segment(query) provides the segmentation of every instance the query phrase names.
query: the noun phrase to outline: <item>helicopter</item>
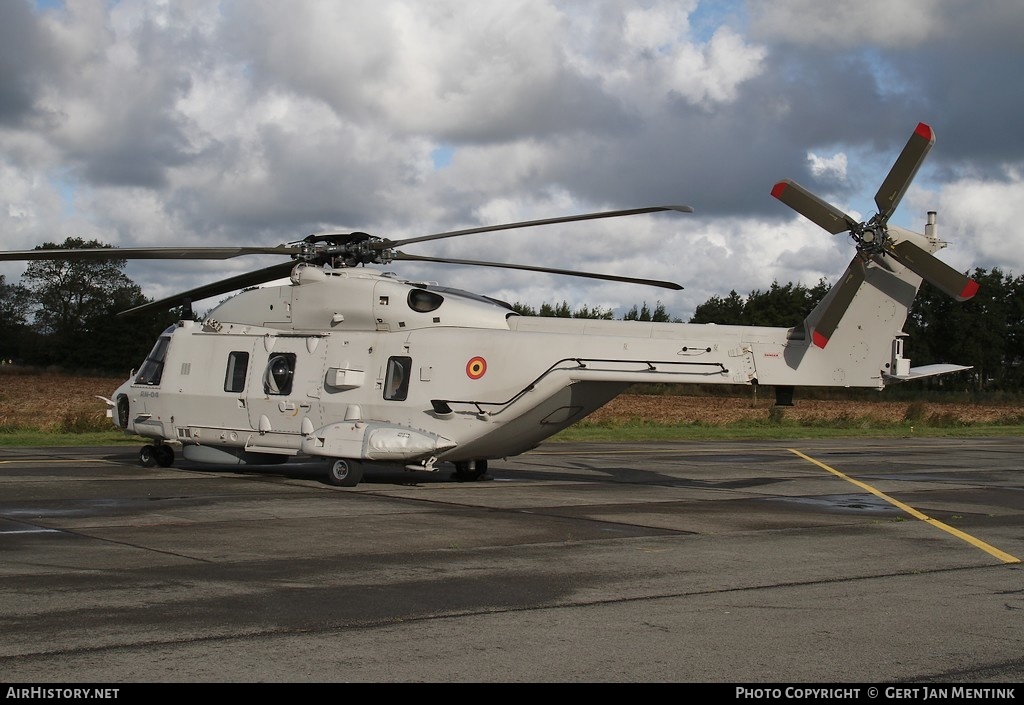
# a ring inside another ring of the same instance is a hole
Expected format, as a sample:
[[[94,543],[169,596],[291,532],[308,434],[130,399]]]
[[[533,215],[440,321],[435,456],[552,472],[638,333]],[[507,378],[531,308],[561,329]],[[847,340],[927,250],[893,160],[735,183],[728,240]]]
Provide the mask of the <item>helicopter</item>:
[[[876,214],[860,222],[789,179],[774,184],[772,196],[832,234],[848,233],[856,250],[844,274],[800,324],[791,328],[520,316],[509,304],[487,296],[428,282],[407,280],[373,267],[399,260],[499,267],[682,289],[672,282],[525,265],[420,256],[397,249],[406,245],[479,233],[658,212],[691,213],[691,206],[655,206],[479,227],[397,240],[359,233],[326,232],[274,247],[176,247],[0,251],[0,260],[100,258],[135,259],[225,259],[247,255],[281,255],[285,261],[136,307],[118,316],[182,306],[186,314],[161,334],[146,359],[104,402],[115,427],[148,440],[138,453],[142,466],[171,467],[178,456],[203,464],[260,465],[283,463],[296,457],[324,461],[327,482],[340,487],[356,487],[368,469],[396,466],[430,473],[450,464],[458,481],[475,481],[485,474],[488,461],[520,455],[590,414],[636,383],[773,385],[779,404],[789,404],[796,386],[883,388],[888,384],[969,369],[952,363],[912,367],[903,354],[905,318],[923,280],[962,302],[974,297],[979,285],[933,255],[947,244],[937,238],[935,212],[929,212],[924,234],[887,224],[936,139],[930,126],[919,123],[875,195]],[[191,302],[240,290],[195,321]],[[287,277],[288,284],[260,286]]]

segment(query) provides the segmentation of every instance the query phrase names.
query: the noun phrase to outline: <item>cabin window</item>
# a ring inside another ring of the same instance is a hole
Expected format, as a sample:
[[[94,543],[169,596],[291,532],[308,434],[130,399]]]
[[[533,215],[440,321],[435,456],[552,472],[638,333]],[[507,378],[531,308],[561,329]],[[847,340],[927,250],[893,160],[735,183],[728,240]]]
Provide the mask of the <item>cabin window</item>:
[[[265,393],[276,395],[287,395],[291,393],[296,357],[295,353],[273,353],[269,359],[263,377]]]
[[[134,382],[136,384],[158,386],[160,383],[165,360],[170,340],[170,336],[161,336],[144,362]]]
[[[385,400],[403,400],[407,399],[410,378],[411,362],[411,357],[404,356],[389,357],[385,379],[384,396]]]
[[[246,378],[249,356],[249,352],[239,351],[234,351],[229,353],[226,371],[224,390],[228,392],[242,392],[245,388]]]
[[[444,302],[444,297],[437,293],[417,288],[410,291],[408,295],[408,304],[411,309],[417,312],[424,313],[435,311]]]

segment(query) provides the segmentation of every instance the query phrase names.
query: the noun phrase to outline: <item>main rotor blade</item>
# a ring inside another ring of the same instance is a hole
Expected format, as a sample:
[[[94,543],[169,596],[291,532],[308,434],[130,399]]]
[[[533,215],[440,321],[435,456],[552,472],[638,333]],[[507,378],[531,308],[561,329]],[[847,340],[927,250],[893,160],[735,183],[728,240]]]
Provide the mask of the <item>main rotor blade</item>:
[[[258,285],[288,276],[294,264],[290,261],[276,264],[269,267],[233,277],[186,291],[161,300],[147,303],[137,307],[120,312],[116,315],[121,316],[151,311],[166,310],[187,302],[199,301],[211,297],[241,289]]]
[[[605,218],[618,217],[665,211],[674,211],[684,213],[693,213],[693,208],[688,206],[672,205],[593,213],[569,216],[480,227],[434,234],[394,241],[386,240],[380,243],[374,243],[370,246],[374,249],[382,249],[401,246],[408,244],[465,235],[553,224]]]
[[[776,183],[771,192],[773,196],[821,227],[833,234],[850,231],[857,227],[858,223],[848,215],[826,202],[795,182],[787,179]]]
[[[905,239],[887,249],[896,260],[945,293],[959,301],[965,301],[971,298],[977,293],[979,286],[976,281],[957,271],[928,252]]]
[[[864,263],[860,256],[856,256],[851,262],[842,279],[837,285],[835,292],[812,331],[812,341],[816,347],[825,348],[865,278]]]
[[[39,249],[16,251],[0,251],[0,260],[70,260],[81,259],[85,260],[120,259],[188,259],[221,260],[246,255],[264,254],[291,255],[297,253],[297,247],[282,245],[273,247],[170,247],[120,248],[116,247],[75,249]]]
[[[654,286],[676,290],[684,289],[681,285],[672,282],[584,272],[552,268],[471,260],[440,258],[412,255],[401,252],[395,252],[393,259],[400,260],[482,266],[549,273],[588,278]]]
[[[875,199],[883,224],[892,215],[916,174],[928,152],[935,143],[935,135],[931,128],[924,123],[919,123],[876,194]]]

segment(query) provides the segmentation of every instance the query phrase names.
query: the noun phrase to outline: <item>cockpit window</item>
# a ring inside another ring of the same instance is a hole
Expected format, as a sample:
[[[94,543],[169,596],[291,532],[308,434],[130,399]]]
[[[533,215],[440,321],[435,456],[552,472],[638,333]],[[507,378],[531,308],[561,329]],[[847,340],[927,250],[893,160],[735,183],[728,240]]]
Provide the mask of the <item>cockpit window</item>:
[[[437,293],[421,289],[414,289],[409,292],[408,299],[408,304],[411,309],[417,312],[426,313],[434,311],[440,307],[444,300],[444,297]]]
[[[263,377],[265,394],[286,395],[291,393],[296,357],[295,353],[275,353],[270,356]]]
[[[144,362],[139,372],[134,381],[135,384],[144,385],[158,386],[161,380],[164,364],[170,340],[170,335],[162,335],[158,340]]]

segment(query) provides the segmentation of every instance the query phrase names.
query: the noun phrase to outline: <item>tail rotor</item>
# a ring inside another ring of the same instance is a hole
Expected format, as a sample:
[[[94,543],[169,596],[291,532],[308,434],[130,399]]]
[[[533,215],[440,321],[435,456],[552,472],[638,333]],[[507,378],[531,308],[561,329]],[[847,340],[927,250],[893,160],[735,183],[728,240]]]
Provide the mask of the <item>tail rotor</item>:
[[[964,301],[974,296],[978,288],[978,283],[944,263],[927,250],[907,239],[907,231],[888,225],[888,221],[898,206],[935,141],[934,131],[924,123],[919,123],[875,195],[875,201],[878,211],[868,220],[859,222],[790,179],[775,184],[771,192],[774,197],[832,234],[848,232],[856,244],[857,254],[814,327],[811,338],[816,346],[823,349],[838,326],[865,277],[865,265],[870,261],[888,256],[956,300]]]

